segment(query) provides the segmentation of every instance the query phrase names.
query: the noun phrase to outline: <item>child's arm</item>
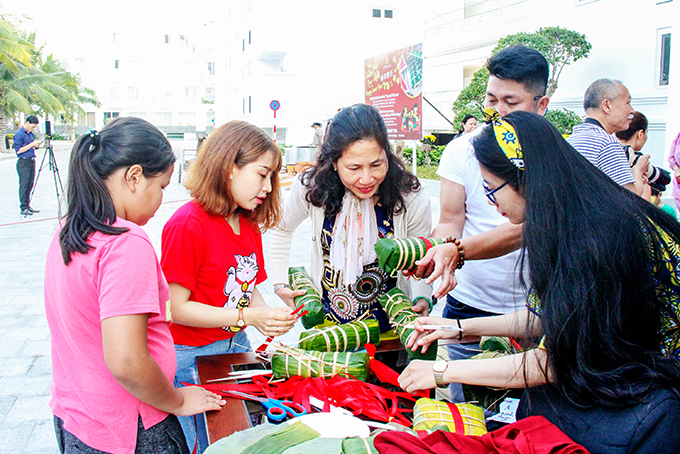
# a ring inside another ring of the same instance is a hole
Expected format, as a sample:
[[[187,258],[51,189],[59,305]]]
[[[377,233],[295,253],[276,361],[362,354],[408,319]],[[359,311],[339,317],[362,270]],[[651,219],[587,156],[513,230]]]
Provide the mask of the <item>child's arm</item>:
[[[148,314],[135,314],[107,318],[102,321],[102,335],[104,359],[108,368],[115,378],[128,392],[141,401],[157,409],[180,416],[187,416],[210,410],[218,410],[226,403],[216,394],[195,386],[176,389],[163,373],[155,360],[150,354],[147,341]]]
[[[177,283],[169,283],[171,310],[173,322],[189,326],[204,328],[217,328],[227,326],[237,326],[238,310],[234,309],[213,306],[190,300],[191,291]],[[251,299],[251,306],[243,309],[244,319],[247,325],[251,325],[267,336],[275,336],[287,332],[295,322],[294,316],[290,315],[291,309],[271,308],[265,303],[259,291],[255,286]]]

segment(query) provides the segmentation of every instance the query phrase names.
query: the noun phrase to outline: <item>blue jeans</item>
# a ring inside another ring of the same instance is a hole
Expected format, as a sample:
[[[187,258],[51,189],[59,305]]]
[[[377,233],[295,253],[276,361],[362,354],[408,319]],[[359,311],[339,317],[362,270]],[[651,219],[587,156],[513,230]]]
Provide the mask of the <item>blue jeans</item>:
[[[181,382],[199,384],[199,380],[196,363],[196,357],[230,353],[239,353],[251,351],[250,344],[245,331],[240,331],[230,339],[216,342],[200,347],[196,347],[180,345],[175,345],[177,361],[177,370],[174,382],[175,387],[185,386]],[[178,417],[186,439],[189,451],[192,452],[198,436],[198,448],[197,453],[202,453],[209,445],[205,412],[195,416]]]
[[[464,319],[490,316],[499,315],[497,314],[481,310],[465,304],[449,295],[447,295],[447,303],[442,314],[444,318],[455,319]],[[472,357],[480,352],[479,343],[467,343],[465,344],[451,344],[447,346],[448,356],[450,361],[465,359]],[[449,386],[451,403],[465,402],[462,386],[460,383],[451,383]]]

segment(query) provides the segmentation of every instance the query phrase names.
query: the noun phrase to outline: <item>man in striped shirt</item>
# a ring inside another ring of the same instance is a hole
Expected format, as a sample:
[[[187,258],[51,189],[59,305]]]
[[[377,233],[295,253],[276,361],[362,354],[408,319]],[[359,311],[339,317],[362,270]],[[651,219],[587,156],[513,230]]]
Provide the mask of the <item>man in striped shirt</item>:
[[[620,185],[642,196],[646,183],[646,175],[649,164],[649,155],[641,156],[632,168],[622,145],[613,134],[628,129],[634,112],[629,91],[620,81],[603,78],[593,82],[586,91],[584,98],[584,109],[586,113],[586,119],[583,124],[575,126],[572,134],[567,140],[571,145],[592,163]]]

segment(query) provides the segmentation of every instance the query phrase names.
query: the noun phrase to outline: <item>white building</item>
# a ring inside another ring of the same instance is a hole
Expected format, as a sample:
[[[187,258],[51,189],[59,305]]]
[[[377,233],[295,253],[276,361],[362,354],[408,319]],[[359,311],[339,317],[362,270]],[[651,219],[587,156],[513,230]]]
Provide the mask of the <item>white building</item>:
[[[446,113],[461,90],[495,47],[499,38],[518,32],[534,32],[541,27],[558,26],[583,33],[592,45],[590,56],[565,67],[561,75],[558,88],[550,103],[551,108],[564,107],[584,116],[582,105],[584,92],[591,82],[602,77],[622,80],[631,92],[634,107],[646,115],[650,121],[650,138],[643,151],[651,154],[653,164],[664,166],[670,143],[680,131],[680,116],[673,114],[680,103],[680,59],[671,60],[669,46],[674,26],[680,16],[679,1],[669,0],[425,0],[424,41],[425,65],[424,94]]]
[[[424,96],[450,119],[453,100],[492,51],[499,38],[522,31],[532,32],[543,26],[558,26],[584,33],[593,47],[590,56],[565,68],[550,107],[565,107],[580,113],[584,90],[596,77],[620,78],[631,91],[634,107],[647,115],[651,122],[649,143],[645,148],[655,165],[662,165],[670,142],[680,130],[680,115],[669,115],[680,102],[680,82],[680,60],[664,50],[672,37],[673,20],[680,16],[679,0],[472,0],[356,0],[311,2],[300,0],[248,0],[241,2],[196,0],[190,4],[174,0],[163,3],[123,0],[102,8],[92,8],[90,3],[80,0],[22,2],[6,0],[5,11],[21,6],[32,19],[21,26],[27,30],[36,29],[38,44],[46,43],[45,51],[65,60],[71,72],[80,74],[84,85],[95,89],[103,105],[101,109],[91,109],[81,124],[100,128],[106,119],[121,115],[139,115],[171,133],[193,128],[199,132],[232,119],[244,119],[272,132],[276,125],[278,142],[306,146],[312,139],[311,123],[330,119],[340,107],[364,101],[364,59],[424,41]],[[425,132],[452,128],[424,102],[423,123]],[[275,119],[269,103],[274,99],[281,103]]]

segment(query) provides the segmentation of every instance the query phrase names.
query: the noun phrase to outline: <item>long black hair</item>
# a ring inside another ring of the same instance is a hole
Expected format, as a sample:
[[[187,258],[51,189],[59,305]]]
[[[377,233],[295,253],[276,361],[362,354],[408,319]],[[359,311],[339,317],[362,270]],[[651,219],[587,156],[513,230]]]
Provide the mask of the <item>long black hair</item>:
[[[333,166],[348,148],[354,143],[361,140],[375,140],[386,153],[388,164],[388,171],[377,192],[381,204],[387,213],[400,213],[404,206],[404,194],[419,190],[421,185],[417,178],[405,168],[403,162],[391,151],[386,126],[377,109],[363,103],[341,109],[333,118],[328,125],[320,153],[317,157],[317,164],[302,175],[302,184],[310,189],[305,198],[313,205],[324,209],[326,215],[336,215],[341,209],[345,188]]]
[[[554,375],[555,385],[572,404],[579,406],[619,406],[642,400],[650,386],[659,385],[676,389],[680,383],[680,363],[675,352],[667,352],[659,333],[662,303],[656,292],[657,278],[653,268],[663,265],[663,248],[667,246],[661,234],[680,245],[680,223],[643,199],[617,184],[573,149],[547,120],[532,112],[513,112],[505,118],[515,129],[524,154],[524,170],[520,170],[506,157],[496,141],[492,127],[486,127],[473,141],[475,153],[482,167],[504,181],[526,199],[521,266],[527,267],[531,287],[540,301],[540,316],[548,358],[548,367]]]
[[[112,226],[116,220],[116,213],[113,200],[104,181],[120,168],[128,168],[136,164],[142,167],[144,176],[148,178],[160,175],[168,170],[175,162],[175,156],[167,139],[155,126],[144,120],[132,117],[116,118],[99,132],[82,135],[74,145],[70,158],[67,192],[68,211],[59,238],[63,260],[67,266],[70,262],[74,253],[86,254],[93,247],[86,242],[90,235],[97,231],[109,235],[119,235],[129,229]]]

